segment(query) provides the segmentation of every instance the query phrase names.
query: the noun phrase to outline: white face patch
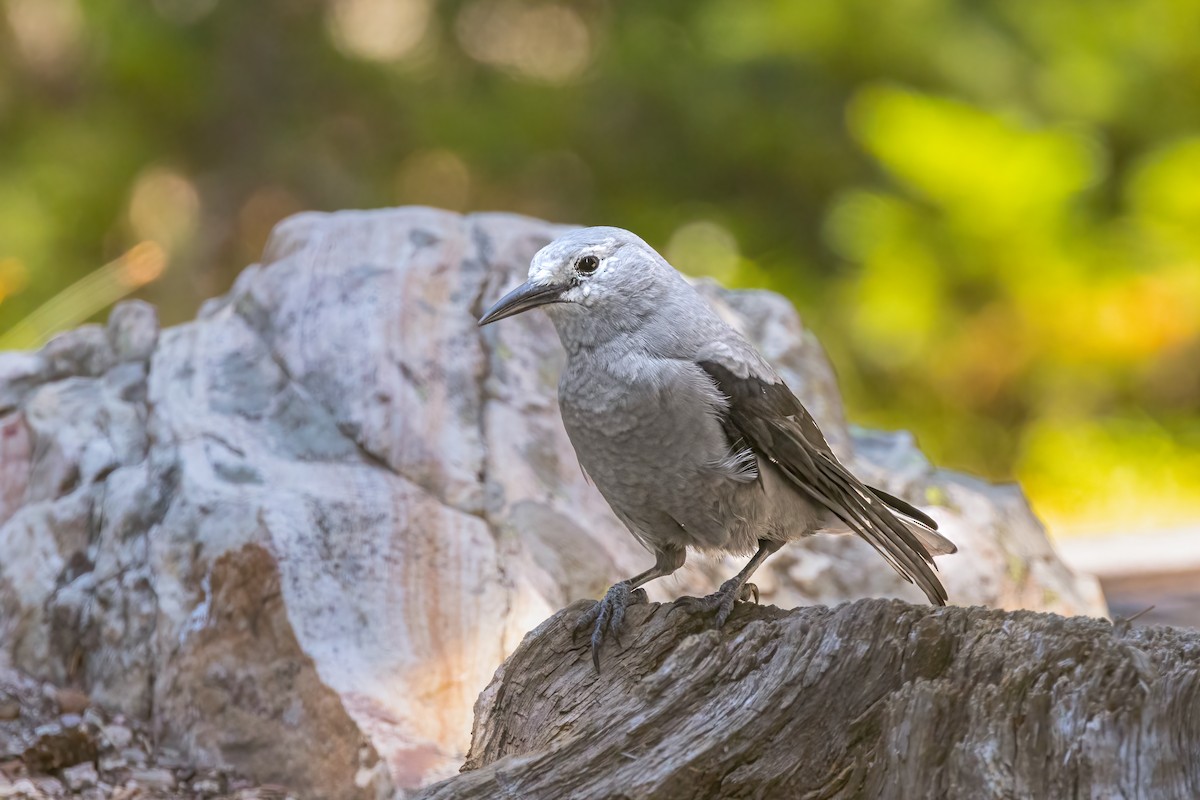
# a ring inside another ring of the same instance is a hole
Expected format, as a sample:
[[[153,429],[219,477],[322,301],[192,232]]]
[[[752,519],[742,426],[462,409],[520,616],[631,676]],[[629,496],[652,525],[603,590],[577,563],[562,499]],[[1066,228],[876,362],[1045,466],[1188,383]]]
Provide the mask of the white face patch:
[[[581,258],[593,255],[601,261],[596,272],[604,269],[611,254],[618,244],[617,238],[609,236],[602,239],[578,244],[566,241],[558,241],[546,246],[533,257],[528,273],[528,283],[536,285],[558,284],[563,285],[575,283],[575,287],[564,294],[563,299],[591,307],[595,304],[600,293],[591,287],[588,279],[592,273],[577,275],[576,266]]]
[[[531,262],[527,277],[529,283],[541,285],[557,282],[557,276],[554,268],[559,260],[552,254],[553,243],[535,253]]]
[[[547,266],[542,266],[535,260],[530,269],[528,275],[529,283],[540,284],[552,283],[555,277],[553,271]]]
[[[596,301],[593,296],[592,287],[591,285],[585,283],[581,288],[581,293],[582,297],[579,302],[586,307],[592,307]]]
[[[568,302],[586,307],[592,307],[596,301],[597,295],[594,295],[590,286],[584,285],[575,286],[568,290],[562,297]]]

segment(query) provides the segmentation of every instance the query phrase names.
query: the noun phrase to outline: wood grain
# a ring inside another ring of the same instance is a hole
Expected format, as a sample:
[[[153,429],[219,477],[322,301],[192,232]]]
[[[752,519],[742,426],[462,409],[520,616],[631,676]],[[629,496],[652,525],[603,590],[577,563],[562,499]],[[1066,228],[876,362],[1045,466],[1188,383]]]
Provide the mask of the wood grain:
[[[634,607],[628,617],[623,646],[609,645],[601,674],[593,671],[583,643],[571,640],[570,625],[585,605],[577,604],[552,617],[529,635],[478,700],[472,748],[462,775],[428,788],[420,798],[647,798],[690,800],[697,798],[1200,798],[1200,634],[1165,628],[1133,629],[1090,618],[972,608],[915,606],[892,600],[863,600],[834,608],[812,607],[789,611],[741,604],[720,632],[668,604]]]

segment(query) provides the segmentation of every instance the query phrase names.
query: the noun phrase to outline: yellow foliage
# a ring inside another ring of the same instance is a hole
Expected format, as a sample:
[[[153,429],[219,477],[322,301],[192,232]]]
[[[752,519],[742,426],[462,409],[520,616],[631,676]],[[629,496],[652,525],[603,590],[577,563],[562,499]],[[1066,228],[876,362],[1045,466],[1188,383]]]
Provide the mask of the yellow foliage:
[[[1176,435],[1148,418],[1045,418],[1034,423],[1025,433],[1018,472],[1036,508],[1058,534],[1134,531],[1159,528],[1175,528],[1194,523],[1200,516],[1200,448],[1182,443]]]

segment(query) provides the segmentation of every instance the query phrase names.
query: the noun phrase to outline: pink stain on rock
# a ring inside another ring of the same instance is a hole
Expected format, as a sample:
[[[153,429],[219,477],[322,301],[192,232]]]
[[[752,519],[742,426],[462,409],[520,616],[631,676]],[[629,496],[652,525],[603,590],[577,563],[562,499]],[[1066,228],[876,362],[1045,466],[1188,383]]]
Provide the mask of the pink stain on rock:
[[[22,414],[18,410],[0,418],[0,525],[5,524],[24,502],[26,497],[31,467],[32,448],[30,435]]]

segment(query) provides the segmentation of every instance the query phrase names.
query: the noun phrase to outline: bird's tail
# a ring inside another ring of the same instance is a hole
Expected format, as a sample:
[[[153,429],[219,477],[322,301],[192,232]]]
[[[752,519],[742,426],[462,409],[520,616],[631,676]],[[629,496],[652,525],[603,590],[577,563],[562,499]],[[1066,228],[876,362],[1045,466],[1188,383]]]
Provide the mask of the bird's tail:
[[[957,552],[957,546],[947,538],[938,532],[927,527],[919,522],[908,519],[902,519],[909,531],[913,533],[925,548],[932,556],[952,554]]]
[[[935,520],[909,503],[876,487],[868,486],[869,491],[900,516],[901,520],[932,556],[957,553],[957,548],[955,544],[938,532],[938,526]]]

